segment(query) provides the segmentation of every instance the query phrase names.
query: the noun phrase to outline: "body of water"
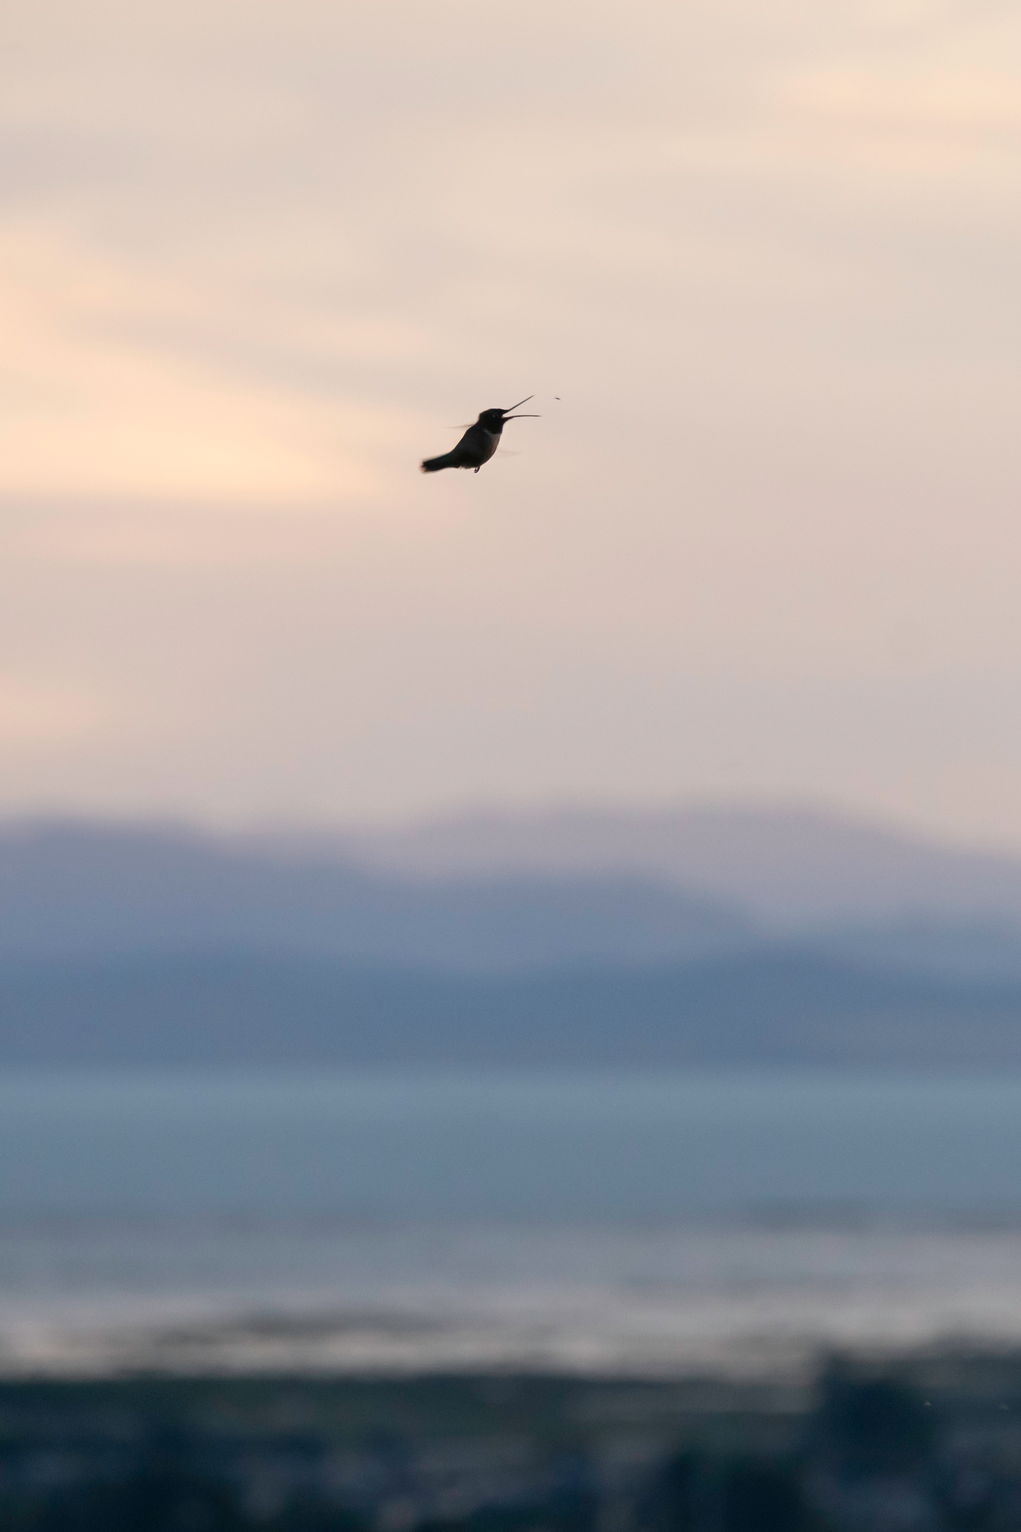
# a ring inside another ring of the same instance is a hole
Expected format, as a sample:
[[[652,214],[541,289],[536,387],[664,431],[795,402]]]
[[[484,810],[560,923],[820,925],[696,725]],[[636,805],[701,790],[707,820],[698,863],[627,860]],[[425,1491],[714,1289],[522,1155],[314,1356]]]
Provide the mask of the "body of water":
[[[100,1370],[113,1367],[358,1368],[502,1365],[638,1371],[793,1364],[830,1342],[897,1346],[940,1338],[1021,1339],[1021,1080],[774,1075],[676,1077],[421,1075],[398,1072],[275,1077],[8,1075],[0,1083],[0,1370]]]

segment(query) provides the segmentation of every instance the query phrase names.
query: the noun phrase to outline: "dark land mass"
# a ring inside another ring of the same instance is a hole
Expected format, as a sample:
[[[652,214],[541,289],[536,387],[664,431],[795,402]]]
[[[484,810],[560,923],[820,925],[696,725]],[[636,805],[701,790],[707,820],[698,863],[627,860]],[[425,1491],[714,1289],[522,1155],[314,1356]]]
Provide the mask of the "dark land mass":
[[[743,1383],[711,1378],[665,1381],[495,1375],[394,1378],[133,1378],[0,1384],[0,1523],[7,1532],[333,1532],[396,1528],[412,1532],[593,1532],[827,1532],[1012,1532],[1021,1522],[1021,1357],[929,1355],[886,1366],[830,1361],[812,1384]]]
[[[641,1067],[906,1064],[938,1066],[1021,1065],[1021,984],[946,982],[864,970],[799,951],[771,951],[731,961],[637,970],[612,967],[508,976],[444,975],[423,971],[361,969],[319,959],[232,953],[3,967],[0,971],[0,1063],[7,1065],[368,1065]]]

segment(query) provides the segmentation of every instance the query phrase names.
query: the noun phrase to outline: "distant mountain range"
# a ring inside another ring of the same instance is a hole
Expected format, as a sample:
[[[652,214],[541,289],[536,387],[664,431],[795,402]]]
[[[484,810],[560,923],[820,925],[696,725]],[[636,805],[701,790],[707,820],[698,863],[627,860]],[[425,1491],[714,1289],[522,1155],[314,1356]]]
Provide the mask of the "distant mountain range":
[[[929,919],[1021,921],[1021,855],[960,848],[833,812],[795,806],[687,807],[665,810],[560,809],[465,815],[401,828],[329,837],[337,853],[380,870],[431,877],[522,873],[575,876],[612,870],[655,878],[741,907],[774,930],[801,931],[839,923]],[[294,845],[324,845],[302,836]]]
[[[816,811],[703,809],[661,813],[490,815],[377,833],[211,835],[174,825],[11,824],[0,830],[0,1062],[312,1064],[330,1062],[645,1065],[791,1063],[1021,1065],[1021,859],[958,850]]]
[[[224,1065],[273,1068],[349,1064],[631,1067],[813,1065],[1021,1066],[1021,985],[966,984],[871,973],[794,949],[671,967],[566,970],[501,976],[452,974],[394,968],[368,969],[318,958],[233,952],[0,968],[0,1061],[25,1065]]]
[[[217,838],[191,830],[154,826],[36,825],[0,830],[0,960],[71,958],[235,949],[314,955],[370,965],[396,964],[469,971],[683,961],[743,948],[757,939],[755,923],[737,905],[711,896],[699,896],[639,872],[465,874],[426,879],[375,870],[328,847],[298,849],[263,839]]]

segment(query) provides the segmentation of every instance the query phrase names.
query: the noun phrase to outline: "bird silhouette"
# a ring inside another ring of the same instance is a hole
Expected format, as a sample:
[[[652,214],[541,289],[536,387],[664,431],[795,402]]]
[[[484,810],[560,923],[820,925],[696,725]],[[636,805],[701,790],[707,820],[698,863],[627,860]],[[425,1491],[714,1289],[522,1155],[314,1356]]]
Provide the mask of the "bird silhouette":
[[[421,472],[431,473],[447,468],[473,469],[476,473],[494,454],[498,446],[504,425],[508,419],[521,418],[540,418],[534,415],[515,416],[512,412],[535,396],[529,396],[508,408],[490,408],[481,412],[476,422],[468,428],[455,447],[445,454],[421,462]]]

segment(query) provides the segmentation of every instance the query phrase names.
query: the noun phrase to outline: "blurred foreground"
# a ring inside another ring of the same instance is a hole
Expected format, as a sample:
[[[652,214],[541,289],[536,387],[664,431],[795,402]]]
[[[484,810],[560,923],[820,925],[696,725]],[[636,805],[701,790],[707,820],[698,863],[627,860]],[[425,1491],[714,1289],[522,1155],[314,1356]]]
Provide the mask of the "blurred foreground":
[[[1021,1524],[1021,1355],[961,1355],[918,1354],[891,1369],[839,1362],[827,1363],[811,1386],[767,1382],[591,1380],[505,1374],[384,1379],[129,1379],[18,1382],[0,1386],[0,1525],[12,1532],[224,1532],[252,1527],[274,1532],[377,1529],[381,1532],[672,1532],[908,1532],[912,1529],[1012,1529]]]

